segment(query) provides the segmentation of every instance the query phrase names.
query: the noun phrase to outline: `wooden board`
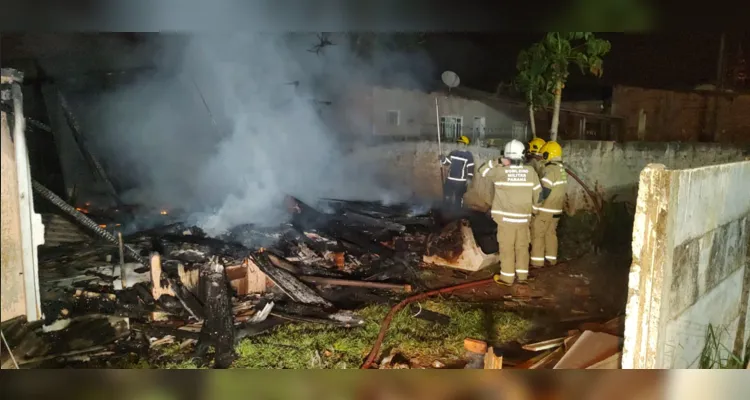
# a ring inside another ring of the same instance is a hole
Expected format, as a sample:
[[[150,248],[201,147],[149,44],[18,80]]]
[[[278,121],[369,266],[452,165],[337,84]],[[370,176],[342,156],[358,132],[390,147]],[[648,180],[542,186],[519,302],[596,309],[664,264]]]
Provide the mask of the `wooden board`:
[[[585,331],[571,347],[554,367],[554,369],[584,369],[596,363],[606,359],[618,352],[620,347],[621,338],[606,333]]]

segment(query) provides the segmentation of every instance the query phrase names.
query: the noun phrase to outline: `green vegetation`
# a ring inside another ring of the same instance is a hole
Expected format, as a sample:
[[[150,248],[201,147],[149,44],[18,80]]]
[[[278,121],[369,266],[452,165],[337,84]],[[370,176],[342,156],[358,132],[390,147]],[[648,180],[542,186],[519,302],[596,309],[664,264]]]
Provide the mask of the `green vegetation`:
[[[707,328],[704,347],[699,360],[699,368],[704,369],[745,369],[750,359],[750,343],[746,343],[745,348],[745,353],[741,358],[735,354],[721,342],[721,337],[723,333],[728,333],[726,328],[718,333],[710,323]]]
[[[360,310],[358,314],[367,319],[364,326],[350,329],[310,323],[283,324],[267,334],[243,340],[236,348],[238,358],[232,366],[236,368],[323,369],[358,368],[373,345],[383,319],[389,310],[387,305],[373,305]],[[398,313],[393,320],[382,347],[381,355],[396,351],[410,359],[415,358],[427,361],[438,359],[445,361],[456,360],[464,355],[463,342],[467,337],[501,343],[522,338],[531,327],[531,323],[514,313],[493,309],[486,309],[476,304],[439,300],[420,303],[423,308],[450,316],[452,322],[445,326],[413,317],[408,309]],[[187,360],[189,350],[179,350],[179,345],[175,344],[158,349],[159,353],[151,363],[151,367],[162,368],[197,368]],[[127,368],[148,367],[142,362],[122,367]]]

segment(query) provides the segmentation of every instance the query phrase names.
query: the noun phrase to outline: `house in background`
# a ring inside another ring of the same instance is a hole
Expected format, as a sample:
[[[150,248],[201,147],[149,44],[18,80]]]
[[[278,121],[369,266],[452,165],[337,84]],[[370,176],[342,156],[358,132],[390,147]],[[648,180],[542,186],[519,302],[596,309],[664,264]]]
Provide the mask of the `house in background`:
[[[367,112],[371,114],[369,131],[374,137],[406,140],[435,139],[437,134],[437,125],[440,124],[440,131],[443,140],[452,141],[463,135],[467,136],[474,142],[485,142],[491,139],[516,139],[525,140],[529,134],[524,108],[520,105],[498,99],[493,99],[491,94],[464,88],[455,88],[450,91],[442,91],[428,92],[376,86],[371,88]],[[439,115],[436,115],[436,98]]]
[[[750,93],[743,90],[718,90],[712,85],[700,85],[692,89],[674,90],[618,85],[609,88],[609,94],[606,98],[563,101],[563,107],[589,113],[599,113],[597,117],[618,118],[623,121],[622,129],[612,138],[622,141],[649,141],[658,142],[669,141],[692,142],[698,141],[707,142],[711,141],[741,143],[750,143]],[[588,132],[593,117],[589,116],[586,123]],[[561,130],[563,124],[561,116]]]
[[[527,141],[533,137],[528,124],[528,110],[524,103],[510,98],[464,87],[429,92],[392,87],[372,86],[359,88],[344,104],[338,106],[337,114],[344,115],[347,131],[367,135],[377,140],[436,140],[438,122],[442,139],[450,142],[465,134],[475,143],[491,145],[500,145],[512,139]],[[559,134],[561,139],[616,140],[622,130],[623,119],[615,116],[604,114],[601,109],[595,112],[564,106],[561,110]],[[536,111],[537,133],[547,140],[552,113],[552,109]],[[439,112],[436,116],[436,97]]]

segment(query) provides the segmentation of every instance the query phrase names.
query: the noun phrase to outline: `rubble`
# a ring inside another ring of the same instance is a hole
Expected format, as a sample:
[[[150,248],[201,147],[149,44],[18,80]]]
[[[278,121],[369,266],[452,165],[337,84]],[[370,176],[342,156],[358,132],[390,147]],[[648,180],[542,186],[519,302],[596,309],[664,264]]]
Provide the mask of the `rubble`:
[[[127,351],[143,353],[143,349],[194,348],[190,358],[194,364],[222,368],[232,366],[238,354],[247,354],[247,350],[234,350],[246,338],[264,346],[274,346],[273,342],[255,341],[273,332],[294,331],[295,326],[325,329],[369,329],[368,336],[377,333],[366,324],[381,322],[361,316],[360,307],[377,304],[389,307],[398,303],[385,317],[378,334],[362,342],[362,354],[348,353],[344,356],[329,346],[316,350],[318,355],[299,354],[316,366],[357,366],[374,343],[365,365],[375,364],[386,331],[397,311],[408,305],[405,325],[420,323],[453,332],[465,315],[430,308],[425,298],[458,290],[493,284],[491,278],[428,291],[418,271],[432,263],[472,272],[498,262],[495,223],[484,214],[470,212],[447,226],[430,211],[404,205],[385,206],[377,203],[324,199],[314,208],[290,196],[286,200],[292,219],[276,227],[239,226],[213,238],[198,228],[177,222],[127,235],[116,234],[117,241],[68,243],[40,251],[40,269],[46,330],[55,325],[56,333],[69,330],[69,321],[92,314],[128,319],[128,337],[111,336],[79,354],[43,347],[35,353],[20,354],[19,359],[50,361],[109,356]],[[499,369],[512,364],[518,367],[550,367],[575,345],[570,337],[525,344],[524,348],[543,353],[529,363],[508,358],[484,341],[475,364],[477,368]],[[516,289],[502,298],[516,307],[535,307],[534,302],[548,298]],[[392,364],[389,368],[437,368],[434,359]],[[249,365],[244,360],[236,366],[274,366],[271,357]],[[404,300],[404,293],[418,293]],[[459,355],[457,346],[448,353]],[[38,329],[37,337],[49,334]],[[481,314],[471,317],[481,322]],[[439,368],[447,368],[442,359]]]

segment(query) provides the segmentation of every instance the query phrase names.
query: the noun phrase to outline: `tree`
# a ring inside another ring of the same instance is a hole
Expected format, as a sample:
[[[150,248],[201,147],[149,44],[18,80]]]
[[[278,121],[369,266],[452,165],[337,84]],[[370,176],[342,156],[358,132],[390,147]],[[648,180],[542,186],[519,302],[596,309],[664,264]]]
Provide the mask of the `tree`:
[[[553,84],[554,104],[553,115],[550,130],[550,140],[556,141],[559,122],[559,116],[562,91],[569,75],[568,67],[571,62],[577,64],[584,75],[588,72],[597,77],[601,77],[603,70],[603,56],[609,52],[611,45],[607,40],[595,38],[592,32],[573,32],[569,33],[549,32],[541,42],[543,49],[542,53],[549,64],[551,79]]]
[[[534,111],[548,106],[554,97],[552,93],[553,83],[549,59],[546,56],[544,46],[540,43],[536,43],[526,50],[522,50],[519,54],[517,61],[517,69],[519,73],[514,80],[513,85],[524,97],[528,108],[530,125],[533,137],[537,138]]]

